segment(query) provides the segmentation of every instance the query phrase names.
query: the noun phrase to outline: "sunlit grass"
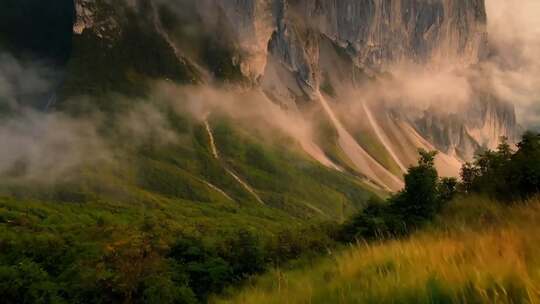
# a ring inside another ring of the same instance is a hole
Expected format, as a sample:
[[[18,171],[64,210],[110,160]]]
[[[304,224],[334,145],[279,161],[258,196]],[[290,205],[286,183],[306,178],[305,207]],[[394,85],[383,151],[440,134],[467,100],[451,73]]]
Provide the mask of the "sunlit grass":
[[[516,206],[502,206],[481,198],[460,199],[451,204],[434,224],[406,239],[373,244],[361,243],[303,269],[282,272],[277,269],[257,279],[240,291],[232,291],[232,297],[215,299],[215,303],[539,303],[540,296],[540,202],[535,200]]]

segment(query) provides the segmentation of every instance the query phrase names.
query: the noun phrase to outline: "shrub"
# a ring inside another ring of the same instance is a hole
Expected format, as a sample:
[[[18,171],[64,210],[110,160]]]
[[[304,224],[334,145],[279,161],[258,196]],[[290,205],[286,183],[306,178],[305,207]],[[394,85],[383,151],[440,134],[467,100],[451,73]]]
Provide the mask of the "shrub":
[[[169,256],[178,264],[180,269],[186,273],[188,284],[198,298],[202,300],[206,299],[209,294],[221,291],[232,279],[232,270],[230,266],[227,262],[217,255],[216,251],[205,247],[199,240],[180,239],[171,249]]]
[[[239,280],[251,275],[264,271],[265,258],[262,245],[259,239],[256,235],[245,229],[242,229],[224,241],[219,250],[221,257],[228,262],[231,267],[234,279]]]
[[[448,201],[454,196],[457,185],[457,180],[448,178],[439,179],[438,174],[434,166],[434,160],[437,153],[421,150],[418,165],[410,168],[405,176],[405,186],[403,190],[391,197],[385,202],[371,200],[365,209],[355,216],[343,226],[340,237],[341,241],[351,241],[358,238],[370,239],[403,236],[432,219],[441,209],[444,203]]]
[[[493,198],[503,201],[511,202],[521,200],[525,200],[540,192],[540,134],[532,132],[526,132],[523,136],[521,141],[517,145],[517,151],[513,152],[507,142],[507,139],[503,137],[496,151],[489,150],[478,154],[475,158],[474,162],[465,164],[461,170],[461,174],[462,182],[460,186],[461,190],[467,193],[475,192],[489,195]]]

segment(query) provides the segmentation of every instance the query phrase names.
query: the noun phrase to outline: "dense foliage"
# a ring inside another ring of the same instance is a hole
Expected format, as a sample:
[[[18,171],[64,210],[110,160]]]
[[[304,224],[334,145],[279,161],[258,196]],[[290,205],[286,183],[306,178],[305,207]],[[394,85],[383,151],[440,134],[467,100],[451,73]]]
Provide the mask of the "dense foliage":
[[[286,271],[276,270],[260,277],[250,286],[216,299],[216,303],[307,303],[534,303],[540,299],[537,287],[540,278],[534,271],[540,263],[538,252],[539,195],[540,183],[540,134],[527,132],[513,150],[504,138],[497,150],[480,152],[473,163],[465,164],[462,169],[462,182],[447,178],[439,179],[433,165],[434,153],[422,151],[418,165],[409,169],[405,177],[406,188],[384,202],[372,200],[367,207],[345,224],[341,229],[340,238],[348,242],[366,238],[369,242],[358,242],[349,249],[330,258],[322,259],[317,265]]]
[[[405,238],[371,242],[357,242],[329,257],[322,258],[315,263],[289,270],[277,269],[255,279],[248,285],[215,299],[214,303],[240,303],[249,304],[272,303],[357,303],[404,304],[521,303],[537,303],[540,299],[540,276],[536,271],[540,264],[540,200],[530,199],[529,204],[505,205],[477,195],[464,197],[459,197],[447,204],[431,224]]]
[[[458,190],[466,194],[477,193],[484,194],[505,202],[522,201],[540,193],[540,134],[532,132],[526,132],[514,151],[507,142],[506,138],[502,138],[501,142],[496,151],[487,150],[478,154],[474,162],[464,164],[461,171],[461,183],[452,178],[439,178],[433,162],[436,153],[420,151],[420,159],[418,165],[410,168],[405,176],[405,189],[383,202],[372,200],[364,210],[350,220],[343,228],[342,238],[346,240],[352,240],[359,237],[370,239],[400,236],[405,235],[432,219],[441,209],[444,204],[452,199]]]
[[[205,300],[208,294],[220,292],[227,285],[241,281],[251,275],[262,272],[269,267],[309,253],[318,254],[321,250],[334,245],[326,230],[318,226],[305,226],[301,228],[279,228],[263,222],[261,226],[277,232],[266,234],[252,229],[230,228],[225,231],[210,230],[207,237],[185,229],[181,230],[173,226],[181,224],[180,219],[169,219],[173,213],[184,212],[180,209],[170,210],[167,204],[180,204],[172,201],[153,211],[147,208],[146,216],[139,218],[137,209],[143,206],[128,206],[88,203],[78,206],[71,203],[45,203],[2,198],[0,202],[0,291],[4,303],[92,303],[115,302],[172,303],[195,303]],[[226,220],[220,219],[220,225],[249,226],[233,216]],[[204,229],[205,218],[200,216],[194,219]]]
[[[516,145],[516,149],[514,152],[504,137],[496,152],[489,150],[477,155],[474,162],[465,164],[461,170],[462,186],[463,191],[469,193],[482,193],[505,202],[512,202],[521,200],[525,200],[540,192],[540,134],[532,132],[526,132],[523,136],[521,141]]]
[[[444,204],[453,198],[456,189],[457,181],[451,178],[440,179],[434,165],[434,159],[437,153],[420,150],[420,157],[418,165],[410,168],[405,176],[405,185],[404,189],[383,202],[372,200],[365,209],[355,216],[345,224],[342,230],[342,240],[349,241],[358,238],[373,239],[399,236],[407,234],[433,218],[441,209]]]
[[[120,118],[105,121],[103,140],[114,143],[115,162],[83,165],[66,177],[45,181],[20,179],[25,173],[24,159],[11,171],[0,175],[0,292],[4,303],[104,303],[119,302],[142,303],[191,303],[204,302],[209,294],[220,292],[224,287],[241,282],[276,265],[288,265],[291,261],[318,255],[337,245],[334,239],[336,221],[357,211],[372,194],[366,190],[350,175],[328,169],[307,158],[291,145],[275,145],[265,142],[223,117],[211,117],[210,122],[221,157],[218,161],[212,155],[207,132],[201,124],[186,116],[163,109],[178,139],[173,143],[152,142],[155,136],[140,138],[137,145],[119,129]],[[256,190],[266,205],[259,204],[251,194],[225,171],[224,167],[231,168]]]
[[[334,246],[326,231],[319,227],[311,226],[293,233],[289,230],[283,230],[274,236],[266,236],[242,228],[223,234],[200,238],[188,235],[168,236],[167,228],[150,218],[146,218],[140,223],[130,222],[130,227],[114,226],[109,222],[115,218],[97,218],[94,225],[83,224],[86,232],[78,231],[56,233],[46,226],[54,227],[54,222],[63,219],[51,219],[50,210],[34,208],[27,216],[19,216],[14,207],[10,213],[3,209],[1,220],[8,230],[2,228],[2,239],[0,243],[0,292],[4,303],[99,303],[122,302],[147,303],[193,303],[204,302],[209,294],[217,293],[230,284],[239,282],[252,275],[263,272],[270,266],[309,253],[318,254],[321,249]],[[50,224],[39,223],[39,216],[47,218]],[[29,235],[24,230],[31,227],[37,231]],[[64,218],[63,224],[71,225],[68,219]]]

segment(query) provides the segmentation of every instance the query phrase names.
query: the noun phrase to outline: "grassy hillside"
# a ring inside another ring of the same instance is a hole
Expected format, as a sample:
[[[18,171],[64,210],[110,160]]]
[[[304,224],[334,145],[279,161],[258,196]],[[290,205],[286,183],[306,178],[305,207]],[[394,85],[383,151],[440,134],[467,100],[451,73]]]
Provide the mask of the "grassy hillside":
[[[0,290],[9,303],[22,298],[24,303],[47,302],[105,302],[184,303],[203,302],[208,292],[219,292],[223,286],[242,280],[244,276],[262,271],[265,267],[311,252],[319,252],[333,243],[326,228],[356,212],[372,195],[354,176],[326,168],[311,159],[288,137],[277,134],[272,142],[266,141],[254,131],[224,116],[216,116],[209,120],[221,158],[216,160],[212,155],[209,136],[203,124],[184,115],[162,109],[167,124],[176,136],[173,142],[159,143],[159,134],[152,134],[143,138],[123,133],[121,126],[123,119],[121,113],[109,114],[99,129],[104,140],[111,144],[114,162],[82,163],[65,177],[54,180],[25,179],[24,158],[0,176]],[[264,204],[257,202],[249,191],[226,171],[231,169],[260,196]],[[150,130],[153,126],[137,121]],[[194,259],[193,250],[199,252]]]
[[[215,113],[208,120],[220,157],[216,158],[212,152],[210,135],[204,124],[182,111],[181,97],[176,96],[175,104],[155,100],[153,81],[158,79],[171,83],[199,83],[199,74],[190,61],[179,56],[166,37],[159,34],[149,9],[134,10],[122,3],[112,5],[105,1],[96,1],[95,27],[72,37],[69,23],[64,60],[68,62],[62,84],[55,92],[58,97],[47,113],[35,113],[38,119],[63,122],[34,131],[40,138],[30,140],[43,149],[33,157],[21,149],[21,154],[7,170],[0,172],[0,293],[4,303],[204,303],[208,294],[220,292],[224,286],[241,282],[247,277],[306,254],[314,254],[336,244],[331,235],[336,224],[358,211],[375,194],[356,176],[327,168],[310,158],[295,141],[276,130],[264,130],[273,133],[270,141],[252,126]],[[212,37],[202,36],[194,48],[206,51],[197,59],[220,82],[242,81],[226,42],[214,42]],[[166,16],[160,8],[163,25],[180,48],[184,48],[183,23],[175,16]],[[66,166],[63,160],[70,160],[73,153],[83,156],[59,176],[53,172]],[[75,135],[77,143],[70,145],[71,130],[87,123],[82,134]],[[105,151],[86,149],[84,143],[97,140]],[[103,152],[108,155],[106,160],[85,162]],[[49,167],[36,178],[33,165]],[[25,121],[26,117],[9,117],[10,121]],[[57,134],[59,139],[48,142],[47,137]],[[11,37],[0,35],[1,45]]]
[[[175,89],[155,94],[154,80],[180,84],[196,84],[204,81],[204,68],[216,79],[215,84],[246,83],[236,62],[237,51],[230,40],[226,20],[217,20],[215,28],[202,33],[189,31],[191,26],[202,27],[200,18],[185,14],[191,2],[180,3],[176,15],[166,6],[158,7],[159,17],[167,34],[161,33],[148,2],[135,9],[125,3],[94,2],[96,25],[80,34],[51,43],[60,47],[42,51],[67,62],[66,74],[56,92],[55,104],[44,113],[33,113],[38,119],[52,122],[26,131],[14,130],[14,137],[31,135],[28,147],[23,137],[20,157],[9,158],[9,169],[0,171],[0,295],[4,303],[206,303],[210,294],[220,294],[227,286],[251,283],[243,290],[231,291],[229,298],[214,298],[216,302],[264,303],[401,302],[503,301],[513,302],[536,298],[535,247],[534,225],[537,209],[496,207],[477,201],[453,203],[434,225],[401,241],[355,246],[345,252],[326,257],[304,269],[272,272],[255,280],[250,279],[276,267],[315,260],[309,258],[335,250],[342,238],[339,224],[385,193],[371,188],[339,146],[336,130],[325,120],[316,129],[316,139],[327,156],[344,171],[328,169],[307,155],[297,142],[278,129],[218,112],[204,113],[205,96],[200,96],[202,104],[191,104]],[[418,221],[418,229],[439,210],[441,186],[431,163],[410,174],[413,187],[389,199],[397,208],[374,207],[383,213],[368,220],[374,227],[409,228]],[[356,137],[381,163],[394,172],[400,171],[373,132]],[[69,31],[73,15],[64,13],[68,18],[54,25]],[[4,116],[25,126],[27,113]],[[16,29],[11,36],[0,35],[0,44],[7,44],[8,38],[21,37]],[[203,122],[186,113],[190,110],[209,117]],[[433,198],[416,191],[416,185],[433,192]],[[49,39],[41,38],[27,48],[36,48]],[[107,159],[96,160],[90,156],[103,152]],[[331,83],[322,86],[332,96]],[[55,170],[70,167],[58,176]],[[25,25],[23,32],[34,29]],[[480,217],[482,225],[473,224]]]
[[[215,159],[211,151],[209,136],[203,124],[185,115],[164,111],[166,121],[160,122],[169,127],[175,140],[161,144],[158,137],[164,134],[131,134],[122,129],[127,114],[109,114],[99,127],[104,141],[110,144],[113,161],[105,161],[99,165],[82,163],[72,172],[69,178],[52,181],[21,179],[26,174],[24,164],[14,164],[14,169],[1,175],[0,195],[50,204],[58,203],[86,207],[95,203],[113,202],[134,209],[176,202],[181,206],[192,206],[197,209],[216,209],[234,214],[254,212],[262,217],[271,216],[272,220],[282,218],[284,222],[300,219],[313,219],[338,221],[351,215],[361,208],[374,195],[353,175],[326,168],[305,154],[294,140],[276,130],[272,142],[268,142],[257,130],[251,130],[240,122],[234,122],[225,116],[216,116],[209,121],[221,159]],[[248,184],[261,197],[265,204],[258,204],[253,197],[240,183],[227,173],[226,169],[232,170]],[[152,122],[136,121],[147,129],[153,130]],[[182,223],[198,222],[195,218]],[[135,100],[130,107],[137,107]]]
[[[289,271],[276,270],[259,278],[241,290],[232,291],[230,297],[213,299],[215,303],[535,303],[540,301],[540,262],[539,199],[534,199],[521,206],[504,206],[480,197],[458,198],[448,206],[432,225],[406,239],[368,244],[360,243],[340,253],[334,253],[318,262],[305,268]]]

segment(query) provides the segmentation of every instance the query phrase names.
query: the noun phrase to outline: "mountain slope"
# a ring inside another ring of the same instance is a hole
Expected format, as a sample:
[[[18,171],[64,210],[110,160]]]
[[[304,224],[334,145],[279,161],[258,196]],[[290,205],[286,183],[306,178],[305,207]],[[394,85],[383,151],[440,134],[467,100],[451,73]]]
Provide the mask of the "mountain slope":
[[[68,62],[66,76],[56,94],[54,108],[82,116],[90,109],[106,113],[130,111],[130,98],[149,98],[155,80],[166,79],[178,84],[230,85],[263,91],[266,97],[282,107],[285,115],[299,116],[318,133],[326,132],[316,126],[323,120],[336,134],[335,141],[324,137],[308,140],[293,136],[306,152],[327,167],[339,170],[344,169],[380,189],[396,191],[401,187],[401,174],[414,160],[416,148],[436,148],[444,153],[445,161],[439,166],[444,175],[456,175],[461,162],[470,160],[476,149],[495,146],[502,134],[513,140],[518,129],[513,108],[502,101],[479,94],[471,103],[466,115],[439,112],[435,110],[416,111],[413,116],[387,98],[376,96],[370,100],[360,94],[350,96],[351,91],[361,91],[374,85],[385,86],[385,74],[393,65],[407,63],[436,65],[450,63],[466,69],[484,58],[486,45],[486,19],[483,1],[464,2],[443,0],[428,3],[415,1],[399,2],[390,5],[380,1],[351,2],[271,1],[186,1],[176,4],[157,1],[132,1],[115,3],[105,0],[77,0],[75,4],[73,52]]]
[[[243,73],[258,83],[271,98],[289,110],[303,112],[306,104],[316,104],[321,90],[325,90],[338,103],[347,100],[350,91],[361,90],[372,81],[378,82],[383,72],[390,71],[396,66],[409,64],[426,65],[435,70],[450,65],[455,69],[468,69],[486,58],[488,46],[484,1],[440,1],[432,2],[404,1],[389,4],[383,1],[341,1],[336,3],[329,1],[277,1],[217,2],[207,1],[207,6],[217,6],[223,10],[228,21],[237,30],[232,33],[239,48],[239,58]],[[411,118],[400,112],[402,122],[411,127],[435,147],[448,155],[452,169],[442,168],[445,174],[455,175],[460,162],[469,161],[476,150],[482,147],[495,148],[501,135],[513,141],[519,128],[515,122],[512,106],[486,93],[483,88],[473,87],[474,95],[469,102],[468,108],[459,109],[455,118],[451,118],[453,114],[429,109],[420,117]],[[376,108],[378,112],[392,111],[403,112],[383,97],[372,102],[388,105]],[[393,160],[383,165],[387,169],[397,171],[392,166],[407,166],[394,156],[392,151],[386,151]],[[430,121],[430,115],[439,115],[438,125],[426,126],[426,121]],[[355,169],[361,174],[373,177],[365,164]],[[491,126],[481,126],[490,114],[480,109],[491,109]],[[384,137],[376,136],[377,145],[389,146]],[[369,132],[378,133],[373,127],[385,123],[373,121]],[[365,103],[361,97],[348,103]],[[442,102],[435,95],[431,103]],[[385,182],[384,187],[396,188]],[[357,130],[352,129],[349,133],[357,134]],[[366,113],[354,113],[365,117]],[[374,150],[368,146],[362,149]],[[376,158],[380,155],[370,155]]]
[[[132,1],[115,3],[105,0],[77,0],[75,4],[73,51],[67,64],[66,74],[53,105],[58,110],[84,117],[91,113],[105,116],[106,121],[119,120],[139,105],[133,99],[156,99],[152,90],[156,80],[164,79],[177,84],[195,84],[224,86],[225,91],[242,90],[264,92],[263,100],[269,99],[282,108],[280,115],[299,118],[300,124],[311,131],[300,134],[285,127],[286,133],[300,148],[302,156],[319,162],[333,175],[356,179],[356,184],[370,184],[378,191],[397,191],[402,187],[401,174],[414,161],[416,148],[436,148],[444,152],[438,164],[443,175],[456,175],[461,162],[469,160],[476,149],[495,146],[501,134],[513,139],[517,128],[513,108],[493,98],[485,98],[481,93],[472,103],[466,116],[428,110],[418,116],[410,115],[384,98],[369,100],[361,94],[350,95],[351,91],[374,85],[384,85],[384,71],[396,63],[411,62],[419,64],[438,63],[441,56],[463,68],[482,60],[486,42],[484,1],[463,2],[443,0],[428,3],[411,1],[389,5],[380,1],[353,2],[269,1],[184,2],[176,5],[158,1]],[[266,201],[259,193],[277,177],[286,165],[269,172],[257,171],[258,185],[252,185],[251,168],[242,170],[243,154],[227,155],[225,150],[223,157],[214,160],[238,187],[242,188],[259,201]],[[210,111],[223,106],[214,98],[198,102]],[[178,98],[173,107],[190,107],[190,101]],[[98,130],[115,129],[115,123],[98,123]],[[323,206],[304,200],[300,205],[314,206],[319,212]],[[229,188],[201,179],[228,194]],[[166,117],[169,105],[158,105]],[[277,193],[293,190],[285,187],[271,192]],[[382,45],[390,52],[384,54],[377,51]],[[273,148],[264,144],[260,149],[270,152]],[[348,201],[351,206],[360,206],[361,202]],[[226,110],[226,116],[233,117],[241,112],[233,114]],[[238,95],[249,99],[256,95]],[[304,20],[318,20],[315,25]],[[330,217],[336,218],[335,208]],[[216,136],[215,143],[223,139]],[[200,172],[190,172],[197,177]]]
[[[270,263],[279,264],[304,254],[325,252],[331,245],[332,227],[363,208],[368,201],[402,189],[402,171],[415,162],[418,148],[441,151],[436,164],[443,175],[456,176],[461,162],[469,159],[474,149],[496,145],[501,134],[512,138],[518,128],[512,105],[473,87],[463,114],[444,108],[460,91],[452,87],[423,96],[430,90],[406,81],[428,82],[437,70],[468,81],[481,67],[486,55],[486,18],[483,0],[360,0],[179,0],[61,0],[45,5],[39,0],[8,1],[0,5],[0,99],[0,283],[7,302],[62,302],[189,303],[204,302],[207,295],[262,271]],[[449,83],[445,77],[434,77],[436,86]],[[24,12],[33,11],[31,21]]]
[[[98,150],[96,146],[67,146],[59,136],[44,145],[34,138],[34,147],[39,151],[37,160],[25,153],[17,157],[17,161],[0,175],[0,289],[7,302],[15,302],[24,297],[25,301],[105,302],[134,301],[134,299],[150,299],[156,303],[173,303],[173,299],[196,303],[194,290],[202,303],[206,293],[241,279],[228,273],[228,268],[218,268],[224,265],[207,263],[191,271],[198,271],[189,278],[185,277],[188,266],[172,257],[178,242],[201,242],[197,250],[207,250],[216,255],[217,249],[228,245],[237,236],[247,234],[257,248],[276,245],[277,251],[293,246],[291,253],[282,254],[285,257],[315,245],[314,249],[325,244],[327,235],[323,233],[313,235],[310,228],[324,229],[324,223],[343,220],[361,208],[375,194],[353,176],[336,170],[331,170],[310,159],[293,140],[284,135],[275,134],[275,142],[261,140],[261,134],[238,127],[238,122],[226,117],[211,117],[209,121],[219,159],[214,158],[210,136],[202,122],[194,121],[189,117],[170,116],[174,141],[164,141],[163,133],[151,129],[146,136],[108,124],[101,126],[110,132],[102,138],[110,148],[108,152]],[[68,161],[74,157],[72,149],[86,149],[85,155],[107,155],[105,159],[79,161],[69,164]],[[199,278],[207,278],[200,271],[224,271],[226,276],[213,278],[217,283],[200,283]],[[233,255],[239,247],[232,243],[234,249],[218,249]],[[268,253],[268,258],[276,259],[280,255]],[[265,260],[256,266],[264,270]],[[71,134],[49,129],[62,135]],[[139,125],[144,118],[136,116]],[[47,150],[55,146],[56,152]]]

